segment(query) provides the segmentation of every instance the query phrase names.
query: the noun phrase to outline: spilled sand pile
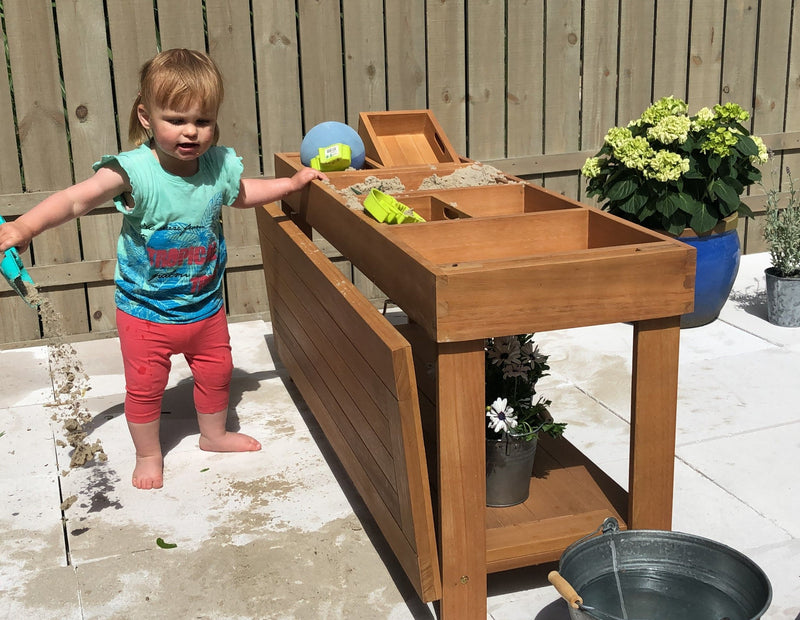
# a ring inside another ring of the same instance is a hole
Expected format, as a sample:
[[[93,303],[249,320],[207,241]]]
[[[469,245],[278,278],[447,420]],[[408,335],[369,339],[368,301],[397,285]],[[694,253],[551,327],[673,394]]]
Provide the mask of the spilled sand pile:
[[[62,317],[55,309],[50,299],[34,288],[32,292],[28,290],[25,300],[37,307],[46,333],[52,335],[53,341],[48,347],[50,373],[56,399],[51,406],[57,408],[52,419],[62,423],[65,439],[56,441],[61,446],[70,445],[73,449],[69,468],[79,467],[93,460],[106,461],[107,457],[99,440],[89,443],[84,425],[91,421],[91,415],[82,400],[89,389],[89,379],[75,350],[71,344],[64,342],[65,330]],[[68,470],[64,470],[61,475],[67,475]]]

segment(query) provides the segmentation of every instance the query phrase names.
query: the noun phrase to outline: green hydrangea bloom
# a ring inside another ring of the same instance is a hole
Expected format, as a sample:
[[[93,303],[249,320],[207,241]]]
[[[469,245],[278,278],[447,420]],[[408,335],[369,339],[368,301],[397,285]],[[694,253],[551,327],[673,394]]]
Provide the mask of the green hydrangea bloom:
[[[739,132],[735,130],[724,127],[719,127],[714,131],[707,134],[705,142],[701,145],[700,149],[702,153],[714,152],[718,154],[722,157],[726,157],[730,155],[731,151],[730,147],[735,145],[738,141]]]
[[[645,137],[637,136],[625,141],[623,141],[614,148],[614,155],[621,163],[629,168],[635,169],[643,171],[647,166],[650,159],[654,156],[655,152]]]
[[[755,135],[751,135],[751,139],[753,140],[756,145],[758,149],[758,155],[751,158],[754,163],[758,163],[763,164],[768,162],[769,156],[769,152],[766,146],[761,137]]]
[[[600,158],[596,157],[591,157],[586,160],[584,165],[581,170],[582,175],[588,178],[595,178],[601,174],[600,162]]]
[[[696,114],[692,123],[692,131],[700,131],[714,126],[716,121],[715,113],[707,107],[702,107]]]
[[[658,150],[649,162],[648,167],[643,173],[645,177],[658,180],[664,182],[678,180],[685,173],[689,171],[690,163],[688,159],[670,151],[662,150]]]
[[[692,124],[690,118],[686,116],[669,116],[663,118],[647,130],[647,137],[652,140],[657,140],[665,145],[674,143],[683,144],[688,138],[688,134]]]
[[[617,148],[621,144],[633,138],[633,135],[629,129],[620,127],[612,127],[607,133],[604,139],[605,143],[613,148]]]
[[[636,122],[639,126],[643,125],[656,125],[663,119],[670,116],[680,116],[686,114],[688,107],[685,102],[672,96],[668,96],[660,99],[647,108]]]
[[[723,104],[718,104],[714,106],[714,112],[717,118],[722,122],[734,123],[733,122],[743,123],[748,121],[750,117],[749,113],[735,103],[730,102]]]

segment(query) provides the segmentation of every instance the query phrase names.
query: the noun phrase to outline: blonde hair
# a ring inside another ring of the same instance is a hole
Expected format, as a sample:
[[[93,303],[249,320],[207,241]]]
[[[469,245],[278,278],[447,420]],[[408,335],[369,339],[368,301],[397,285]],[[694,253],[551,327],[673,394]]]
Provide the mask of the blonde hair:
[[[128,137],[130,142],[137,146],[148,142],[150,138],[148,131],[142,126],[138,116],[138,106],[178,109],[195,104],[199,104],[216,117],[224,95],[222,76],[214,61],[205,53],[187,49],[171,49],[160,53],[143,65],[140,71],[139,92],[133,104],[130,116]],[[219,139],[218,125],[215,129],[214,144]]]

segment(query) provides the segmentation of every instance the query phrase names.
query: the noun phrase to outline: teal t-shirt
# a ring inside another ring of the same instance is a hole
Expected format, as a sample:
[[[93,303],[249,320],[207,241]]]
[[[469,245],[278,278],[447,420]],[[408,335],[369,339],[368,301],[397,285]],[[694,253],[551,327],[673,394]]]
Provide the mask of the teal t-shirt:
[[[238,194],[243,167],[240,159],[231,148],[213,146],[199,158],[199,171],[191,177],[175,176],[165,171],[146,144],[136,149],[104,157],[93,165],[95,171],[114,160],[129,176],[133,206],[126,204],[125,196],[116,196],[114,205],[124,216],[117,247],[116,288],[115,300],[118,308],[127,314],[153,322],[181,324],[195,322],[212,316],[223,306],[222,283],[227,254],[221,223],[221,207],[233,203]]]

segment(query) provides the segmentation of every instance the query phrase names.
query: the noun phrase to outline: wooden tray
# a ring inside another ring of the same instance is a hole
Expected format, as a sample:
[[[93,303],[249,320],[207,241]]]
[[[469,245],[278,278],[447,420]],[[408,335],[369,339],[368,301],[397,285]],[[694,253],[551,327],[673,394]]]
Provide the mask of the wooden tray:
[[[366,157],[374,163],[387,167],[396,167],[453,162],[456,163],[462,160],[450,143],[444,132],[430,110],[415,110],[411,111],[360,112],[358,132],[364,143]]]

